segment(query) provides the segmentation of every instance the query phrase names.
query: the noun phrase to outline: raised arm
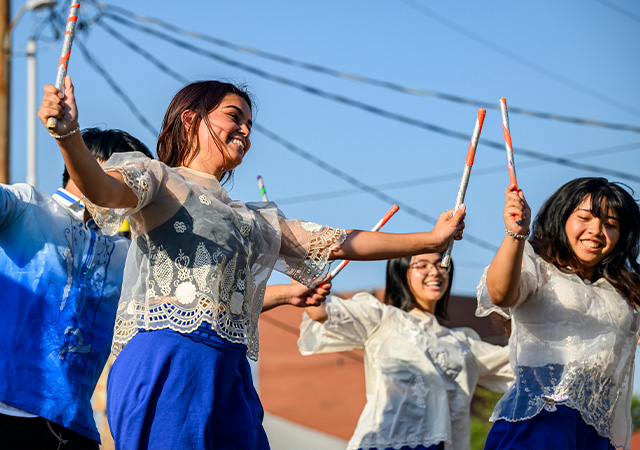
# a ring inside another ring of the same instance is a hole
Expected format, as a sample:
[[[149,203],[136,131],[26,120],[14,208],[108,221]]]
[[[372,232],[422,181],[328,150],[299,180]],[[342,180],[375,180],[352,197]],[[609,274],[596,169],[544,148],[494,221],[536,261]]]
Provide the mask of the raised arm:
[[[464,227],[465,208],[464,204],[454,215],[451,210],[441,214],[436,224],[431,232],[426,232],[402,234],[398,234],[353,230],[349,230],[347,238],[340,248],[331,253],[330,259],[369,260],[383,260],[425,253],[443,252],[452,238],[458,240],[462,239],[462,234]]]
[[[119,172],[104,172],[100,165],[86,147],[79,131],[78,118],[78,112],[74,95],[74,89],[69,76],[64,79],[65,87],[64,96],[54,85],[46,85],[44,89],[44,95],[38,116],[46,127],[48,118],[53,117],[57,118],[57,124],[52,133],[58,136],[57,141],[71,178],[85,196],[92,202],[100,206],[112,208],[131,208],[137,206],[137,198],[133,191],[127,186]]]
[[[514,306],[519,296],[519,288],[522,260],[525,243],[524,236],[528,234],[531,220],[531,211],[524,197],[522,190],[513,191],[515,185],[510,185],[505,192],[506,199],[503,216],[506,228],[511,234],[507,233],[504,239],[491,263],[487,273],[487,287],[490,300],[496,305],[503,307],[509,307]],[[518,225],[514,219],[515,214],[522,218],[522,223]]]

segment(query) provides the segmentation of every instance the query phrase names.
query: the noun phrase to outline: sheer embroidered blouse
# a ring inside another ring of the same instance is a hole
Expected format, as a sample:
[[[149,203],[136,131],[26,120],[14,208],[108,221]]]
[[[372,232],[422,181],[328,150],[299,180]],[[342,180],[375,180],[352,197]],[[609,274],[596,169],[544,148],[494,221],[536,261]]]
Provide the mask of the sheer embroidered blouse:
[[[639,315],[604,277],[591,284],[573,273],[564,273],[538,256],[527,241],[521,270],[520,297],[514,307],[505,309],[493,305],[489,298],[486,285],[487,268],[478,286],[478,308],[475,315],[482,316],[495,312],[512,319],[512,330],[509,343],[510,357],[516,380],[496,406],[491,420],[521,421],[534,417],[544,408],[551,411],[560,403],[579,411],[583,419],[617,447],[629,448],[631,425],[630,411],[633,379],[634,358],[639,328]]]
[[[324,324],[314,321],[304,313],[298,345],[303,355],[360,349],[364,349],[364,357],[367,401],[348,446],[349,450],[375,448],[379,449],[423,446],[428,447],[445,441],[447,449],[466,450],[470,447],[469,411],[471,398],[477,383],[497,392],[504,392],[513,378],[508,362],[508,348],[484,343],[472,329],[451,329],[441,326],[432,314],[416,310],[409,312],[382,303],[368,293],[361,293],[348,300],[333,296],[326,301],[329,318]]]
[[[322,278],[328,269],[327,261],[330,253],[346,239],[345,231],[298,220],[287,220],[273,203],[246,203],[231,200],[215,177],[186,168],[172,168],[137,153],[115,153],[104,165],[104,171],[118,170],[139,199],[134,209],[106,209],[87,202],[87,207],[100,227],[110,233],[116,233],[126,215],[131,224],[132,244],[126,262],[122,292],[117,314],[112,352],[117,354],[139,329],[152,330],[167,328],[184,333],[191,333],[204,322],[209,323],[218,334],[228,341],[247,345],[249,358],[258,359],[258,321],[267,281],[274,268],[309,286]]]

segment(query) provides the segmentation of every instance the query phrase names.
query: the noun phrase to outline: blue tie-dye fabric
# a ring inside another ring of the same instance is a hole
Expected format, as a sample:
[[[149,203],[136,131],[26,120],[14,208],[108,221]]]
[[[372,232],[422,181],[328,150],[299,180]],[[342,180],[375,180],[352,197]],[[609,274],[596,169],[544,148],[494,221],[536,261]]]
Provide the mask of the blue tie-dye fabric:
[[[105,236],[79,219],[82,209],[63,200],[59,202],[27,185],[0,185],[0,402],[53,421],[95,440],[100,440],[92,414],[90,398],[108,356],[122,281],[123,270],[129,243],[125,238]],[[65,197],[65,191],[59,191],[58,197]]]

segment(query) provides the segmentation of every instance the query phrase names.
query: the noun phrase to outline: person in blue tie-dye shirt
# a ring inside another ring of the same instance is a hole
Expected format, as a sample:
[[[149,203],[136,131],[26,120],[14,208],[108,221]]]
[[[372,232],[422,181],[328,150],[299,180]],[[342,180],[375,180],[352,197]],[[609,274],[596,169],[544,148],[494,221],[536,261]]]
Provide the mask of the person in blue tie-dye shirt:
[[[50,196],[26,184],[0,185],[0,300],[2,311],[0,320],[0,447],[16,449],[34,448],[45,449],[99,448],[99,435],[94,422],[90,399],[109,353],[129,241],[123,237],[103,234],[86,211],[79,191],[64,168],[63,187]],[[84,140],[93,155],[103,164],[113,153],[137,151],[153,159],[147,146],[121,130],[100,130],[93,128],[82,131]]]

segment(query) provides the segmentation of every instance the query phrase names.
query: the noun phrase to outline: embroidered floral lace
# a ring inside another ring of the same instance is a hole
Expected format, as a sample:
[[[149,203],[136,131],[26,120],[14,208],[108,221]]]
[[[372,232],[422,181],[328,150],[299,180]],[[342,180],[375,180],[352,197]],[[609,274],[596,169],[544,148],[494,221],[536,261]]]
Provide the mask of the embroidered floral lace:
[[[517,379],[497,405],[490,420],[522,421],[535,416],[545,407],[551,412],[558,403],[578,410],[585,422],[593,426],[599,434],[610,439],[614,446],[628,448],[631,429],[630,407],[631,393],[630,379],[639,327],[639,315],[604,278],[591,284],[572,273],[564,273],[535,254],[530,244],[526,243],[521,272],[520,297],[514,307],[507,309],[494,306],[489,299],[486,284],[487,268],[478,286],[478,308],[475,315],[485,316],[493,312],[512,319],[510,343],[510,361]]]
[[[116,355],[139,329],[153,330],[167,328],[189,334],[204,322],[209,323],[218,334],[231,342],[247,344],[249,358],[258,359],[258,321],[267,282],[273,267],[309,286],[325,277],[329,253],[344,241],[346,234],[341,230],[297,220],[287,220],[272,203],[247,204],[231,200],[214,177],[185,168],[173,168],[135,153],[113,154],[104,166],[106,171],[119,171],[138,198],[138,205],[130,210],[100,208],[85,199],[87,207],[100,227],[112,233],[116,233],[126,215],[131,224],[132,242],[125,269],[124,282],[115,325],[113,351]]]
[[[429,447],[445,441],[448,449],[461,450],[468,449],[470,445],[469,405],[477,383],[499,392],[504,392],[513,378],[508,361],[508,348],[484,343],[472,329],[450,329],[440,326],[433,315],[415,310],[409,313],[382,303],[368,293],[361,293],[348,300],[332,296],[327,302],[328,320],[324,323],[315,322],[304,313],[298,345],[303,355],[359,349],[364,349],[367,401],[347,449],[372,448]]]

